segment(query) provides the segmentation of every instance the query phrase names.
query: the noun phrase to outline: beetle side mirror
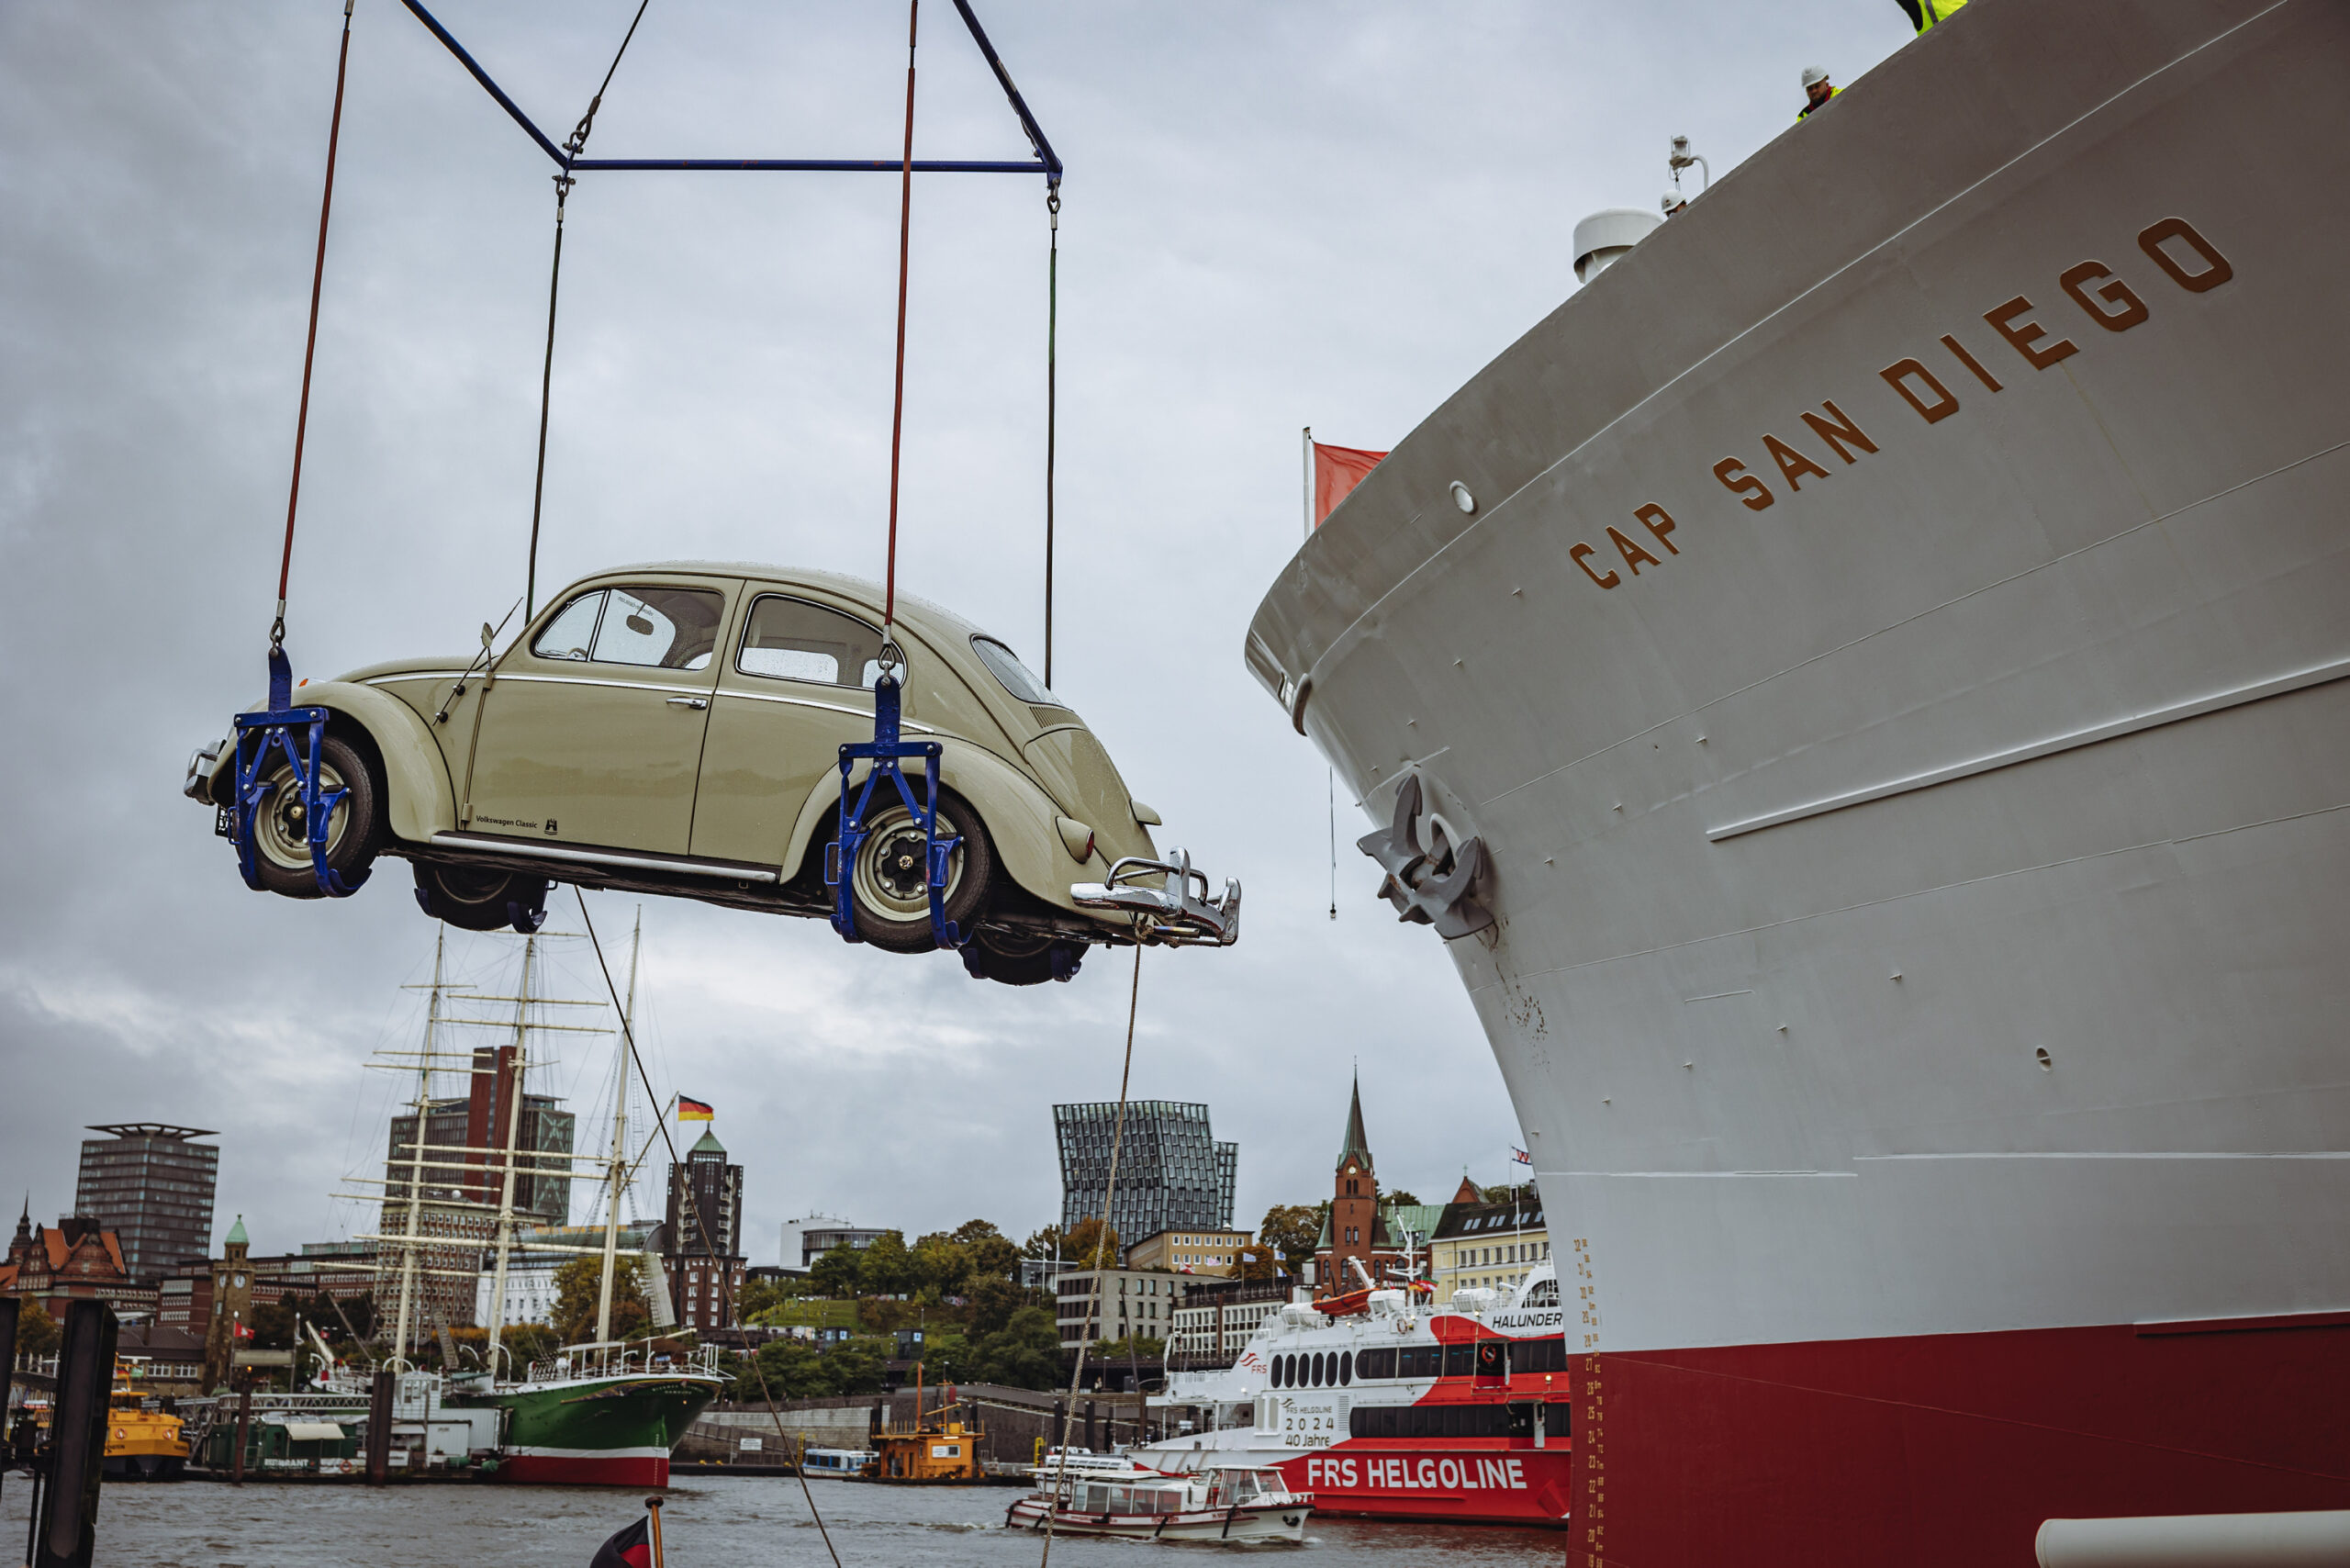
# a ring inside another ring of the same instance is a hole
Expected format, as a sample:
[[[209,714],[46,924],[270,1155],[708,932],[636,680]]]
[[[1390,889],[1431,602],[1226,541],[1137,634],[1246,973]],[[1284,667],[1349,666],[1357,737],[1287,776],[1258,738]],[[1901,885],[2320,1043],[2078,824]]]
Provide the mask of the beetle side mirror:
[[[488,651],[492,648],[495,633],[490,623],[485,622],[482,625],[480,634],[480,642],[484,651]]]

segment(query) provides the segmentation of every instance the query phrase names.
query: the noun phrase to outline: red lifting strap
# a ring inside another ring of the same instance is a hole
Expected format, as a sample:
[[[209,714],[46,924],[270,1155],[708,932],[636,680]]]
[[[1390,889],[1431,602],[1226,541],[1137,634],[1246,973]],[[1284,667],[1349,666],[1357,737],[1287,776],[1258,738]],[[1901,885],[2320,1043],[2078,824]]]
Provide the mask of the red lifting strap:
[[[339,56],[308,330],[285,532],[277,591],[277,607],[271,635],[273,650],[282,645],[286,599],[314,356],[341,110],[343,106],[351,22],[353,0],[346,0]]]

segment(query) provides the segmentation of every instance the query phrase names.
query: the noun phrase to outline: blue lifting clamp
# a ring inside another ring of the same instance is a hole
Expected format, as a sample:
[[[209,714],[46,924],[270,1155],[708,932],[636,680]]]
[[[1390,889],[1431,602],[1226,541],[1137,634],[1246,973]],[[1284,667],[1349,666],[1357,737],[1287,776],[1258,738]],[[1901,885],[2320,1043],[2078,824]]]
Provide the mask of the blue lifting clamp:
[[[838,837],[826,850],[825,883],[834,892],[831,924],[846,942],[861,942],[853,916],[852,869],[863,843],[870,835],[869,814],[877,783],[887,777],[910,813],[921,823],[924,840],[930,924],[938,947],[950,950],[960,948],[968,938],[945,915],[943,901],[952,854],[962,844],[959,835],[942,838],[937,832],[936,808],[943,746],[935,740],[908,742],[901,738],[901,684],[890,666],[904,667],[887,645],[882,652],[883,669],[875,686],[875,737],[872,742],[843,744],[838,750],[842,785]],[[925,763],[925,799],[918,800],[899,764],[905,757],[922,757]],[[851,783],[856,762],[868,759],[873,765],[860,786]]]
[[[277,789],[259,777],[273,754],[282,753],[291,767],[293,786],[299,789],[313,868],[322,895],[346,898],[365,881],[369,873],[363,869],[348,881],[327,864],[326,852],[332,813],[349,793],[349,788],[321,790],[320,748],[329,714],[325,707],[292,707],[290,664],[280,644],[274,644],[268,655],[269,691],[267,710],[236,714],[235,795],[230,826],[244,881],[253,890],[269,890],[258,877],[254,819]]]

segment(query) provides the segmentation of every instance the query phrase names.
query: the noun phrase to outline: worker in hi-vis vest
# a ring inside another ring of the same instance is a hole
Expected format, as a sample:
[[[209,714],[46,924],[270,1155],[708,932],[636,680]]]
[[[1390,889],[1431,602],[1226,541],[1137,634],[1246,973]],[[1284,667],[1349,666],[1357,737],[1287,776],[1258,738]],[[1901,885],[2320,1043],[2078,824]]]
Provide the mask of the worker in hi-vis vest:
[[[1805,67],[1800,77],[1808,102],[1796,117],[1799,122],[1830,101],[1840,90],[1830,84],[1828,72],[1823,67],[1813,65]]]
[[[1918,33],[1921,33],[1939,22],[1946,19],[1965,4],[1967,0],[1897,0],[1909,18]]]

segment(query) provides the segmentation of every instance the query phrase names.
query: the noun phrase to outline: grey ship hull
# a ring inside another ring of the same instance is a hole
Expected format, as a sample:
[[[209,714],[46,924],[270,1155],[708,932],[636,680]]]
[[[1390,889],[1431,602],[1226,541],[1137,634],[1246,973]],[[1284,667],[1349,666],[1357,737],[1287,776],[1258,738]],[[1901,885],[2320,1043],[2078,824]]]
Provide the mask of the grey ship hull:
[[[1489,855],[1490,930],[1449,943],[1513,1094],[1554,1218],[1583,1421],[1575,1548],[1594,1563],[2026,1563],[2047,1518],[2350,1507],[2350,6],[1975,2],[1745,164],[1555,312],[1438,409],[1336,511],[1269,592],[1248,635],[1248,663],[1382,823],[1404,774]]]

